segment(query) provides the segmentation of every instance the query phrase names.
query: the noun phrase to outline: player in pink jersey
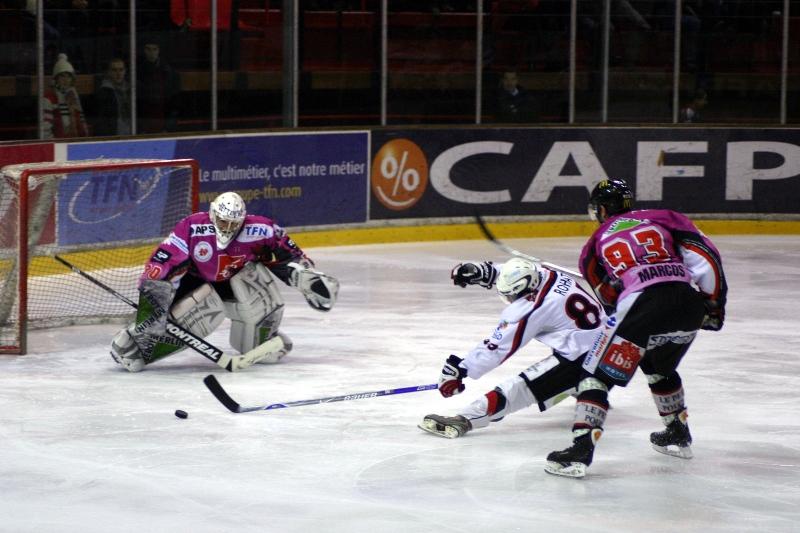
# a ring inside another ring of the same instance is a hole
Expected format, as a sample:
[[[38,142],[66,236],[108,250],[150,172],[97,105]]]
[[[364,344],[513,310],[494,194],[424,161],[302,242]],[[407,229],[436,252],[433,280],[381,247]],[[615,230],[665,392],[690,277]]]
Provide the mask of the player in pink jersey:
[[[243,354],[278,335],[283,342],[257,362],[276,362],[292,349],[288,336],[278,330],[283,314],[283,299],[274,282],[274,277],[300,290],[310,306],[319,311],[329,311],[334,304],[338,293],[338,282],[333,278],[315,270],[312,262],[277,223],[266,217],[246,213],[245,203],[236,192],[225,192],[212,201],[208,212],[195,213],[179,221],[171,233],[156,249],[146,264],[139,283],[140,298],[136,321],[119,332],[112,341],[111,356],[132,373],[183,348],[183,344],[165,331],[167,317],[201,338],[207,336],[227,317],[231,320],[230,344]]]
[[[626,386],[639,366],[645,375],[666,430],[650,434],[651,445],[659,452],[688,459],[692,457],[691,442],[681,378],[676,369],[700,329],[719,330],[723,326],[727,288],[719,252],[686,216],[670,210],[632,210],[633,193],[623,180],[604,180],[594,188],[590,197],[590,213],[600,224],[581,251],[580,270],[607,308],[613,312],[583,363],[584,373],[579,383],[571,447],[548,455],[545,469],[548,473],[571,477],[583,477],[592,460],[596,442],[601,436],[608,408],[608,390],[615,385]]]
[[[451,354],[443,367],[439,382],[440,393],[446,398],[460,393],[466,388],[462,381],[466,377],[478,379],[501,364],[534,339],[552,349],[552,354],[499,385],[458,412],[456,416],[426,415],[419,427],[424,430],[447,438],[458,438],[471,430],[485,427],[512,413],[536,403],[542,412],[577,391],[576,386],[582,371],[581,363],[607,318],[599,302],[568,275],[542,266],[522,258],[512,258],[499,268],[490,262],[458,264],[450,275],[457,286],[478,285],[491,289],[496,284],[498,293],[508,305],[501,313],[499,324],[491,335],[467,353],[463,358]]]

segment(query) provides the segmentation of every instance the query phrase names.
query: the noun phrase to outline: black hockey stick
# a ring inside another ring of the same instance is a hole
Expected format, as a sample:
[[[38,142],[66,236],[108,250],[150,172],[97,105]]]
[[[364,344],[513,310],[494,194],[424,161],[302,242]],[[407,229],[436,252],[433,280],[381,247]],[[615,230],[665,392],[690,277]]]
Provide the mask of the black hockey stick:
[[[302,400],[247,407],[240,406],[223,388],[214,375],[209,375],[204,378],[204,383],[214,396],[229,410],[234,413],[240,413],[258,411],[262,411],[285,408],[343,401],[371,398],[437,389],[438,384],[431,384],[351,394],[306,400]]]
[[[172,321],[168,320],[166,330],[185,345],[211,360],[221,367],[231,372],[250,366],[264,354],[277,348],[274,344],[283,344],[280,340],[272,343],[268,341],[241,355],[229,355]],[[58,255],[52,255],[56,260],[77,274],[134,308],[138,310],[138,304],[112,288],[77,267]],[[273,339],[281,339],[276,337]]]
[[[584,279],[580,273],[543,260],[537,257],[529,255],[512,248],[501,241],[492,233],[480,215],[476,213],[475,216],[476,221],[484,236],[496,246],[508,254],[538,263],[548,268],[559,271],[582,280]]]

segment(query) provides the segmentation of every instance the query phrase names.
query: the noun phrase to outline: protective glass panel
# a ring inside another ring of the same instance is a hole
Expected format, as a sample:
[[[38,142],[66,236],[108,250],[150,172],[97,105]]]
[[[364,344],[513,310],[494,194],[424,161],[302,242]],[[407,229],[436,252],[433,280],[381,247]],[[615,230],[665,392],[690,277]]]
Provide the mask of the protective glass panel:
[[[569,2],[557,0],[544,0],[539,2],[500,1],[491,2],[484,17],[483,88],[482,122],[491,123],[525,124],[547,122],[568,122],[569,16]]]
[[[261,0],[233,1],[219,3],[225,7],[228,25],[220,27],[218,38],[219,73],[218,78],[218,128],[223,129],[273,128],[283,126],[282,108],[283,96],[283,21],[282,2]]]
[[[475,122],[477,20],[474,2],[399,2],[389,2],[388,23],[388,73],[387,122],[391,124],[469,124]]]
[[[38,118],[36,52],[36,19],[34,10],[0,4],[0,111],[0,140],[33,139],[38,137]]]
[[[674,2],[655,0],[632,2],[625,0],[611,1],[611,18],[609,51],[608,122],[638,123],[653,122],[672,123],[672,110],[675,16]],[[695,52],[689,49],[690,39],[685,39],[683,44],[690,57]]]
[[[299,60],[300,66],[299,101],[299,126],[366,125],[380,124],[380,45],[381,31],[380,2],[364,0],[333,1],[303,0],[300,4]]]

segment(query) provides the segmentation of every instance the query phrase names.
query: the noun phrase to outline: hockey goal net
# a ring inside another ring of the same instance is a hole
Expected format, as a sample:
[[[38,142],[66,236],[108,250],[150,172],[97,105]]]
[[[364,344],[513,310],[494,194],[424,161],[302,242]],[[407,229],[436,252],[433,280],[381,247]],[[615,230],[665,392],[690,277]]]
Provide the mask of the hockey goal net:
[[[134,312],[131,306],[57,262],[53,255],[59,255],[89,275],[133,301],[138,301],[137,282],[147,258],[179,220],[198,209],[199,168],[197,162],[189,159],[166,160],[100,159],[96,160],[21,164],[2,167],[0,179],[0,353],[25,354],[28,328],[32,328],[129,320]]]

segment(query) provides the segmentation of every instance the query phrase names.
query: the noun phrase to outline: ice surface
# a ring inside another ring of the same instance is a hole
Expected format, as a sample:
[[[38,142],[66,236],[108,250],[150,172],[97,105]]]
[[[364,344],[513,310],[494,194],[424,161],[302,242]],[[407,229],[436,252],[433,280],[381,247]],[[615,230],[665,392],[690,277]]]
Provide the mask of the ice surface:
[[[319,248],[308,251],[321,269],[340,278],[342,286],[337,307],[328,314],[314,312],[289,288],[283,330],[293,338],[296,349],[278,365],[260,365],[240,374],[229,374],[189,350],[133,375],[124,371],[108,357],[108,343],[118,326],[84,326],[33,332],[27,357],[0,356],[0,532],[312,532],[657,531],[800,531],[800,417],[797,399],[800,376],[800,324],[794,311],[800,297],[800,237],[716,237],[724,257],[730,288],[726,325],[720,333],[702,332],[681,367],[691,416],[695,458],[687,461],[652,452],[647,435],[661,427],[644,380],[638,374],[628,389],[614,389],[605,433],[585,480],[560,479],[542,472],[546,453],[568,445],[573,399],[542,414],[533,408],[458,440],[440,439],[415,428],[425,413],[448,414],[548,353],[543,346],[530,345],[478,382],[468,380],[465,394],[445,400],[435,391],[232,415],[205,389],[201,378],[213,372],[237,402],[254,405],[433,383],[447,354],[464,352],[491,332],[503,305],[493,292],[477,287],[462,289],[450,285],[449,270],[459,259],[506,259],[502,252],[482,241]],[[574,269],[582,238],[508,240],[514,247]],[[209,340],[228,350],[227,322]],[[173,416],[176,408],[190,413],[185,421]]]

